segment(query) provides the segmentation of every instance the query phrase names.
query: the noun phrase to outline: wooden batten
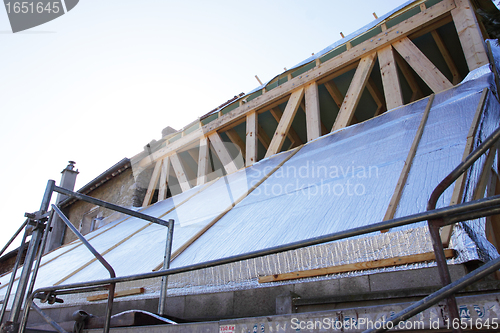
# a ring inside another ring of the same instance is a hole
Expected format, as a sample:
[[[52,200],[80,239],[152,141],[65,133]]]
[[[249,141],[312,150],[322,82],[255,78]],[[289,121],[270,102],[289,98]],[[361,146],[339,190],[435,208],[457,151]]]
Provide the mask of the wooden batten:
[[[304,89],[302,88],[292,93],[286,107],[282,117],[274,134],[268,149],[265,156],[266,158],[275,154],[280,151],[285,140],[287,134],[291,126],[291,124],[298,109],[304,94]]]
[[[130,296],[135,295],[142,294],[145,292],[145,288],[140,287],[142,288],[135,288],[127,290],[119,291],[114,293],[114,298]],[[104,294],[100,294],[87,297],[87,301],[96,301],[108,299],[108,293],[102,293]]]
[[[300,271],[259,277],[259,283],[264,283],[282,281],[291,280],[309,277],[321,276],[331,274],[343,273],[353,271],[371,269],[388,267],[421,262],[435,260],[435,256],[433,252],[426,253],[378,260],[328,267],[323,268]],[[455,251],[448,248],[445,252],[446,258],[451,258],[456,256]]]
[[[390,45],[378,51],[378,55],[385,98],[387,105],[388,110],[398,107],[404,104],[403,101],[403,97],[397,71],[396,62],[394,55],[393,50],[391,45]]]
[[[314,82],[306,86],[305,91],[305,103],[306,121],[307,137],[307,141],[313,140],[321,136],[321,128],[320,109],[318,87],[317,83]]]
[[[222,140],[217,132],[215,132],[209,135],[209,139],[216,153],[225,169],[228,174],[236,172],[238,168],[235,163],[229,152],[225,146]]]
[[[178,155],[179,154],[172,154],[170,158],[173,169],[177,178],[182,191],[183,193],[191,188],[191,186],[187,177],[185,168],[180,159]]]
[[[374,65],[377,54],[374,52],[361,59],[357,69],[351,82],[339,112],[332,128],[332,132],[341,128],[343,128],[349,125],[354,115],[355,110],[361,98],[361,95],[365,87],[372,69]]]
[[[201,137],[199,147],[198,161],[197,184],[198,186],[207,183],[207,176],[209,168],[210,161],[209,160],[209,143],[207,137]]]
[[[474,139],[480,122],[481,116],[483,112],[486,99],[488,92],[488,88],[484,88],[473,119],[467,136],[466,143],[463,156],[462,161],[473,151],[474,147]],[[455,182],[451,200],[450,205],[455,205],[461,203],[466,179],[463,173]],[[440,235],[444,248],[448,247],[451,237],[453,230],[454,225],[449,225],[442,227]],[[465,175],[468,173],[466,171]]]
[[[258,155],[258,139],[257,135],[258,127],[258,116],[256,112],[252,112],[247,115],[246,120],[246,154],[245,158],[246,166],[250,166],[257,162]]]
[[[396,50],[408,63],[413,69],[429,87],[435,94],[446,89],[453,87],[451,83],[439,70],[415,45],[409,38],[406,37],[392,44],[392,45]]]

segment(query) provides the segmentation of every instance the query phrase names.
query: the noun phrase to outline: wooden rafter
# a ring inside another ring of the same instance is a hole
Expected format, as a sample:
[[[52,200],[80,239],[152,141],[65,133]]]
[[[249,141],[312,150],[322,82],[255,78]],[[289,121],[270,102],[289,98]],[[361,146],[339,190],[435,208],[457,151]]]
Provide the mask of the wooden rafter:
[[[226,134],[233,144],[237,146],[241,152],[242,156],[245,157],[246,155],[246,149],[245,144],[243,141],[234,129],[233,128],[226,131]]]
[[[143,207],[145,207],[149,205],[150,204],[155,190],[160,176],[160,172],[162,163],[162,160],[158,160],[155,165],[152,176],[150,180],[146,194],[143,203]]]
[[[341,128],[348,126],[352,119],[355,111],[367,82],[370,74],[375,62],[376,56],[376,52],[374,52],[361,59],[357,69],[351,82],[343,102],[333,126],[332,132]]]
[[[279,89],[273,89],[258,97],[244,104],[215,120],[160,149],[136,163],[136,168],[145,168],[152,162],[170,155],[194,141],[198,141],[200,137],[221,129],[245,117],[247,113],[265,109],[268,110],[270,105],[278,101],[288,94],[309,83],[315,81],[321,85],[328,76],[334,76],[346,66],[350,66],[368,53],[376,51],[395,42],[400,39],[413,34],[425,27],[437,22],[441,23],[455,7],[455,2],[451,0],[444,0],[406,20],[357,45],[337,56],[324,62],[319,66],[308,71],[306,75],[295,77],[280,85]]]
[[[257,135],[258,139],[267,151],[271,142],[271,140],[265,131],[263,127],[259,124],[257,124],[258,129],[257,131]]]
[[[386,101],[384,96],[380,91],[374,81],[371,77],[369,77],[366,88],[374,100],[377,105],[377,109],[375,112],[374,116],[378,116],[379,115],[387,110],[386,105]]]
[[[296,132],[292,127],[290,127],[287,136],[292,143],[292,146],[298,146],[302,144],[303,143],[302,141]],[[283,115],[283,112],[278,108],[280,107],[275,107],[269,110],[273,118],[277,121],[278,125]]]
[[[160,177],[159,189],[158,196],[158,201],[166,200],[167,196],[168,180],[168,176],[170,172],[170,157],[167,156],[162,162]]]
[[[325,82],[325,86],[330,95],[333,99],[340,111],[344,98],[344,96],[340,91],[334,82],[333,80],[331,81]],[[352,121],[353,123],[357,123],[359,122],[356,116],[354,114],[353,117]]]
[[[446,63],[452,75],[452,81],[453,85],[460,83],[461,79],[461,77],[454,61],[450,53],[445,45],[443,40],[439,33],[435,30],[430,33],[431,34],[436,44]]]
[[[409,38],[403,38],[392,45],[420,77],[429,87],[435,94],[446,89],[453,87],[451,83],[439,70],[418,48]]]
[[[305,103],[306,121],[307,137],[307,141],[313,140],[321,136],[321,127],[320,110],[319,99],[318,86],[316,82],[314,82],[306,86],[305,91]]]
[[[188,177],[187,178],[186,170],[179,157],[178,154],[173,154],[170,158],[173,169],[177,178],[182,191],[183,193],[191,188]]]
[[[451,13],[467,63],[469,71],[471,71],[484,65],[489,63],[486,51],[484,44],[473,8],[473,7],[469,0],[455,0],[456,8],[451,11]]]
[[[258,143],[257,133],[258,129],[258,116],[256,112],[251,112],[253,113],[248,114],[246,118],[246,154],[245,158],[246,166],[253,165],[257,161],[258,147],[257,143]]]
[[[412,95],[410,101],[411,102],[415,101],[419,99],[424,96],[424,95],[411,69],[405,60],[397,52],[393,54],[397,64],[412,91]]]
[[[391,45],[390,45],[378,51],[378,55],[385,98],[387,105],[387,109],[391,109],[396,108],[404,104],[403,99],[402,92],[397,71],[396,63],[392,47]]]
[[[236,172],[238,168],[235,163],[229,152],[225,146],[218,133],[215,132],[209,135],[209,139],[218,157],[225,169],[228,174]]]
[[[207,173],[208,175],[210,161],[209,160],[209,143],[207,137],[201,137],[199,147],[198,161],[197,184],[198,186],[206,183],[207,179]]]
[[[300,88],[292,93],[284,111],[283,115],[280,120],[277,127],[265,156],[266,158],[279,152],[280,151],[285,140],[287,134],[290,128],[295,115],[300,105],[300,103],[304,95],[304,88]]]

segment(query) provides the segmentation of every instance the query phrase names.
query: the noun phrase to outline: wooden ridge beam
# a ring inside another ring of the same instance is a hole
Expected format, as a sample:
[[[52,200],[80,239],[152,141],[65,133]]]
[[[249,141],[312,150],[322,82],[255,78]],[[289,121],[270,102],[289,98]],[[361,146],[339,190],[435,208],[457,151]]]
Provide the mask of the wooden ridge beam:
[[[489,63],[485,47],[483,38],[482,38],[473,7],[469,0],[455,0],[456,8],[451,11],[451,13],[467,63],[469,71],[471,71]]]
[[[349,125],[354,115],[355,111],[367,82],[370,74],[375,62],[376,56],[376,52],[374,52],[361,59],[357,69],[351,82],[345,97],[341,108],[338,114],[331,131],[334,131]]]
[[[463,155],[462,161],[473,151],[474,147],[474,141],[477,130],[479,126],[480,120],[483,112],[486,99],[488,92],[488,88],[484,88],[480,99],[466,139],[466,143]],[[452,197],[450,202],[450,206],[455,205],[461,203],[466,179],[463,173],[455,182],[453,190]],[[454,225],[448,225],[441,228],[441,240],[445,248],[448,247],[451,237],[453,230]]]
[[[422,136],[435,95],[434,94],[429,97],[427,105],[423,113],[420,123],[409,151],[403,167],[394,192],[389,204],[388,208],[384,217],[384,221],[393,219],[398,205],[400,201],[404,188],[406,184],[408,175],[410,171],[419,143]],[[389,231],[387,230],[382,230],[382,232]]]
[[[145,207],[148,206],[151,202],[154,193],[160,176],[160,172],[162,163],[162,160],[158,160],[155,165],[150,181],[148,187],[145,197],[143,201],[143,205],[141,206]]]
[[[208,138],[204,136],[200,139],[199,148],[198,161],[197,184],[198,186],[207,183],[207,177],[209,170],[210,161],[209,160],[209,145]]]
[[[275,154],[280,151],[285,140],[287,134],[291,126],[291,124],[298,109],[301,101],[304,95],[304,88],[300,88],[299,90],[293,92],[291,95],[284,112],[279,122],[268,149],[267,150],[265,156],[266,158]]]
[[[257,135],[258,127],[258,116],[256,112],[253,112],[246,115],[246,154],[245,158],[246,166],[250,166],[257,162],[258,156],[258,139]]]
[[[403,38],[391,45],[396,49],[396,50],[406,61],[435,94],[446,89],[453,87],[451,83],[439,70],[415,45],[409,38]]]
[[[397,71],[396,63],[392,47],[391,45],[390,45],[378,51],[378,55],[385,98],[387,105],[387,109],[390,110],[398,107],[404,105],[402,92]]]
[[[189,180],[186,174],[186,171],[178,155],[179,154],[174,154],[170,156],[171,163],[174,171],[177,178],[182,191],[183,192],[184,192],[190,189],[191,187]]]
[[[318,86],[316,82],[313,82],[306,86],[305,91],[305,103],[306,123],[307,141],[313,140],[321,136],[322,133],[321,124],[320,108],[319,99]]]
[[[388,267],[421,262],[435,260],[435,256],[433,252],[418,254],[385,259],[382,259],[371,261],[348,264],[323,268],[307,270],[264,276],[260,276],[258,282],[263,283],[292,280],[309,277],[321,276],[325,275],[349,272],[353,271],[371,269]],[[447,249],[445,253],[446,258],[450,258],[455,257],[455,250]]]
[[[214,148],[216,153],[225,169],[227,174],[237,172],[238,168],[217,132],[215,132],[209,135],[209,139],[211,143]]]
[[[245,117],[248,112],[264,109],[273,103],[308,83],[315,81],[319,84],[325,83],[321,81],[331,75],[336,75],[336,71],[351,65],[367,54],[393,43],[398,40],[414,33],[423,27],[438,21],[449,13],[455,6],[454,0],[443,0],[435,5],[394,26],[338,55],[303,74],[290,80],[224,115],[167,146],[160,149],[135,164],[138,167],[144,167],[155,161],[173,153],[187,144],[191,142],[199,140],[200,137],[218,130],[240,119]]]
[[[166,199],[167,197],[168,183],[168,176],[170,172],[170,157],[168,156],[162,160],[162,162],[159,187],[158,197],[158,201],[161,201]]]

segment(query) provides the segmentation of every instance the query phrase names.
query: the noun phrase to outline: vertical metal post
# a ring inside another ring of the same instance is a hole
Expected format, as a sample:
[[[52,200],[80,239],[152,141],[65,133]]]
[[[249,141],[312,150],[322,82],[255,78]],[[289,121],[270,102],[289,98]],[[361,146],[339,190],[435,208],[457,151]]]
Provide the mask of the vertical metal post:
[[[166,243],[165,253],[163,266],[163,270],[168,269],[170,265],[172,245],[174,226],[174,220],[169,218],[168,225],[168,231]],[[168,276],[163,276],[162,281],[159,299],[158,314],[161,316],[165,316],[166,314],[167,290],[168,288]]]
[[[8,286],[6,292],[0,315],[0,323],[2,323],[4,318],[7,306],[9,301],[10,295],[15,279],[17,271],[19,267],[22,256],[23,255],[26,244],[25,244],[28,232],[28,229],[26,229],[23,236],[22,240],[21,245],[19,248],[18,253],[15,264],[12,270],[10,281]]]
[[[16,293],[12,306],[9,318],[9,320],[15,327],[18,325],[18,321],[21,308],[25,299],[27,286],[32,267],[45,227],[45,225],[38,223],[33,232],[32,237],[27,252],[22,271],[20,276]],[[42,215],[46,213],[49,207],[51,198],[55,184],[55,181],[49,180],[47,184],[43,199],[40,208],[39,215]]]

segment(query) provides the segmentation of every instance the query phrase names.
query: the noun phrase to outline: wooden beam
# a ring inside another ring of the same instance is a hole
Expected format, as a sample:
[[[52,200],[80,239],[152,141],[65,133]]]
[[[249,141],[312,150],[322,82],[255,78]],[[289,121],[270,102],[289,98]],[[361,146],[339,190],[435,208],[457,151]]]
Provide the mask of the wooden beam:
[[[467,63],[469,71],[471,71],[484,65],[489,63],[483,39],[476,18],[473,7],[469,0],[455,0],[456,8],[451,11],[451,13]]]
[[[370,77],[369,78],[366,87],[377,105],[378,106],[374,116],[378,116],[379,115],[387,110],[385,98],[376,85],[374,80]]]
[[[258,123],[258,127],[257,136],[259,140],[266,150],[268,149],[270,144],[271,140],[265,131],[263,127],[259,124]]]
[[[245,144],[243,141],[234,129],[230,129],[226,131],[226,134],[233,144],[237,146],[241,152],[243,158],[244,157],[246,156],[246,149]]]
[[[287,136],[290,140],[292,142],[292,146],[298,146],[304,143],[302,141],[300,138],[293,128],[291,127],[290,126]],[[273,118],[277,121],[278,125],[283,115],[283,112],[278,108],[280,107],[275,107],[269,110]],[[301,105],[302,107],[302,102]]]
[[[475,137],[484,108],[485,103],[488,92],[488,88],[484,88],[480,99],[473,119],[467,136],[466,143],[463,156],[462,161],[473,151],[474,147],[474,141]],[[451,205],[455,205],[461,203],[466,180],[463,174],[455,181],[455,183],[450,204]],[[441,240],[445,248],[448,247],[451,237],[453,230],[453,225],[448,225],[441,228]]]
[[[115,292],[114,294],[114,298],[142,294],[144,293],[145,289],[145,288],[140,287],[142,288],[135,288],[127,290],[119,291]],[[104,294],[100,294],[87,297],[87,301],[96,301],[108,299],[108,293],[102,293]]]
[[[183,193],[191,188],[191,186],[188,179],[186,175],[186,171],[177,153],[170,156],[172,166],[177,178],[182,191]]]
[[[404,104],[403,99],[401,88],[397,71],[396,63],[391,45],[379,50],[378,55],[385,98],[387,105],[387,109],[393,109],[398,107]]]
[[[404,165],[399,178],[394,192],[389,204],[388,208],[384,217],[384,221],[393,219],[398,205],[400,201],[404,188],[406,184],[408,175],[410,171],[413,161],[415,155],[421,138],[430,112],[435,95],[433,93],[429,98],[425,109],[422,116],[420,124],[416,132],[413,142],[411,146]],[[382,232],[389,231],[387,230],[383,230]]]
[[[258,116],[256,112],[251,113],[247,114],[246,119],[246,159],[245,157],[246,166],[250,166],[257,162],[258,154],[258,139],[257,135],[258,127]]]
[[[238,169],[233,159],[230,155],[219,135],[217,132],[215,132],[208,136],[211,143],[214,148],[216,153],[225,169],[227,174],[233,173],[237,171]]]
[[[298,109],[301,101],[304,95],[304,88],[300,88],[300,89],[293,92],[286,106],[285,110],[281,119],[277,127],[270,144],[266,152],[265,156],[266,158],[275,154],[280,151],[285,140],[287,134],[291,126],[291,124]]]
[[[197,186],[202,185],[206,183],[209,170],[210,161],[209,160],[209,143],[207,137],[202,137],[200,140],[198,159]]]
[[[148,206],[151,202],[153,196],[160,176],[160,172],[162,163],[162,160],[158,160],[155,165],[150,181],[148,187],[143,203],[143,207],[144,207]]]
[[[376,261],[361,262],[330,267],[315,269],[285,273],[259,277],[259,283],[263,283],[281,281],[291,280],[309,277],[321,276],[329,274],[333,274],[349,272],[353,271],[371,269],[388,267],[415,263],[433,260],[435,260],[435,256],[433,252],[385,259],[374,260]],[[445,254],[446,258],[451,258],[456,256],[455,251],[451,249],[446,249]]]
[[[153,162],[172,154],[189,143],[199,140],[201,136],[206,135],[245,117],[247,113],[257,110],[269,110],[268,106],[299,88],[314,81],[321,85],[325,79],[331,75],[335,76],[338,71],[356,62],[368,53],[378,50],[404,37],[412,34],[426,26],[438,21],[449,14],[450,10],[455,8],[454,0],[444,0],[404,21],[357,45],[333,58],[326,61],[319,66],[308,71],[306,75],[302,75],[289,80],[285,83],[246,103],[226,114],[165,147],[160,149],[139,161],[134,163],[134,167],[142,168],[146,167]]]
[[[453,87],[451,83],[427,57],[407,38],[403,38],[392,45],[398,52],[429,87],[435,94],[446,89]]]
[[[340,110],[341,109],[344,98],[343,94],[340,91],[336,85],[333,81],[329,81],[324,84],[327,90]],[[353,120],[354,124],[359,122],[355,115],[353,115]]]
[[[411,102],[415,101],[423,97],[424,95],[411,69],[405,60],[397,53],[393,53],[397,64],[412,91],[412,95],[410,101]]]
[[[473,195],[472,200],[478,200],[484,197],[487,185],[490,181],[492,170],[492,166],[494,161],[497,154],[497,148],[495,144],[494,146],[489,149],[485,163],[483,165],[480,175],[479,180],[475,187]]]
[[[343,103],[332,128],[332,132],[341,128],[348,126],[352,119],[362,93],[368,80],[368,78],[374,65],[376,57],[376,52],[374,52],[361,59],[357,69],[351,82],[345,97]]]
[[[307,141],[313,140],[321,136],[321,126],[320,109],[318,87],[317,82],[313,82],[306,86],[305,91],[305,105],[306,119],[307,137]]]
[[[167,197],[168,183],[168,176],[170,172],[170,159],[167,155],[162,161],[162,162],[159,187],[158,197],[158,201],[161,201],[166,199]]]
[[[457,85],[461,81],[461,77],[453,59],[450,54],[441,37],[437,30],[435,30],[431,32],[432,36],[449,69],[452,74],[452,81],[453,85]]]

